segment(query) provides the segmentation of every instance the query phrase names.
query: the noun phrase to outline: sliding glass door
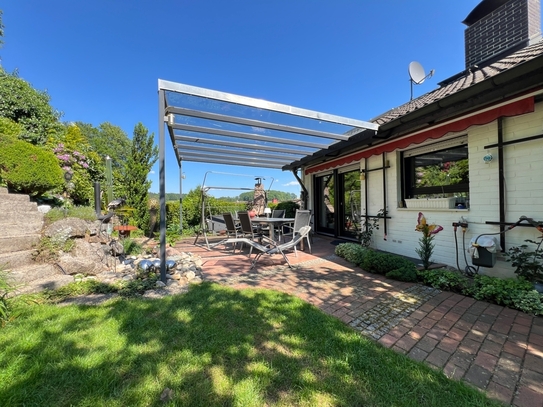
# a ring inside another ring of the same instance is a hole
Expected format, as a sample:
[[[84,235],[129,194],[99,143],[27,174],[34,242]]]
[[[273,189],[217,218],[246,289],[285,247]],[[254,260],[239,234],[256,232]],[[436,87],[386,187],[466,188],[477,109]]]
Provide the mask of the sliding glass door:
[[[314,201],[316,205],[315,220],[317,232],[328,234],[335,235],[336,216],[335,203],[335,190],[334,173],[333,173],[322,176],[317,176],[315,179],[315,192],[316,192]]]
[[[339,236],[351,239],[357,239],[361,226],[361,194],[360,171],[358,170],[341,173],[338,175],[341,194],[341,198],[339,202],[339,208],[341,219],[338,230]]]
[[[341,172],[335,171],[325,175],[315,177],[315,224],[317,232],[354,240],[358,239],[358,235],[361,225],[361,198],[360,173],[358,169],[353,171]]]

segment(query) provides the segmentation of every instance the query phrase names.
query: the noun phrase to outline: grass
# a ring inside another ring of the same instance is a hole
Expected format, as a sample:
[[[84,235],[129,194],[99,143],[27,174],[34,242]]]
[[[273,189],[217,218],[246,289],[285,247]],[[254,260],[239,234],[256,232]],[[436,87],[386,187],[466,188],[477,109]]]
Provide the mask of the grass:
[[[45,214],[45,220],[48,225],[56,221],[63,219],[67,217],[74,217],[82,219],[91,221],[96,220],[96,213],[94,208],[87,206],[74,206],[65,208],[61,207],[57,207],[53,208]]]
[[[99,306],[22,305],[18,318],[0,331],[0,405],[7,406],[340,406],[493,406],[498,404],[488,400],[484,394],[462,383],[447,379],[443,374],[364,338],[338,320],[295,297],[269,290],[235,290],[208,283],[192,286],[187,294],[152,300],[136,299],[116,299]]]

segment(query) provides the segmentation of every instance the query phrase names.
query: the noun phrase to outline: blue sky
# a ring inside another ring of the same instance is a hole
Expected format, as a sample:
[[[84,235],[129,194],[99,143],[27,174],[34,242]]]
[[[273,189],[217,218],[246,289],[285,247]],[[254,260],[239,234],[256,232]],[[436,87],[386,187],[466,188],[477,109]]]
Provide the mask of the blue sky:
[[[153,134],[158,135],[157,82],[161,79],[238,94],[361,120],[368,120],[410,99],[410,87],[407,69],[411,61],[419,61],[427,71],[435,69],[435,76],[413,90],[415,97],[434,89],[439,82],[464,69],[464,26],[461,22],[480,1],[476,0],[441,1],[429,0],[327,0],[231,0],[116,0],[75,1],[71,0],[8,0],[3,2],[4,46],[0,50],[1,64],[9,72],[17,69],[20,76],[38,89],[47,91],[55,108],[64,113],[63,120],[87,122],[96,126],[105,121],[119,126],[131,137],[135,125],[141,121]],[[271,170],[184,162],[183,193],[202,183],[206,171],[245,175],[209,174],[207,184],[236,187],[253,187],[253,175],[266,178],[265,187],[274,178],[273,189],[299,194],[300,188],[291,173]],[[166,192],[179,192],[179,172],[171,145],[166,142]],[[153,174],[151,192],[159,191],[157,165]],[[238,195],[241,191],[217,191],[216,195]]]

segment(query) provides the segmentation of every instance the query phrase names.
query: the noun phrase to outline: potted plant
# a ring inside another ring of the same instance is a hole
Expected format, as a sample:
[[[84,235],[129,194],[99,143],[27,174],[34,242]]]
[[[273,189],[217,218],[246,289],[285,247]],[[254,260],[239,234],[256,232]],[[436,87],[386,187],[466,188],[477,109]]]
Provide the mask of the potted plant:
[[[533,283],[536,290],[541,293],[543,292],[543,250],[541,246],[543,242],[543,236],[541,236],[537,242],[528,238],[525,242],[534,244],[536,248],[532,251],[526,243],[520,246],[511,247],[506,254],[507,259],[515,268],[515,272],[518,276],[527,280]]]

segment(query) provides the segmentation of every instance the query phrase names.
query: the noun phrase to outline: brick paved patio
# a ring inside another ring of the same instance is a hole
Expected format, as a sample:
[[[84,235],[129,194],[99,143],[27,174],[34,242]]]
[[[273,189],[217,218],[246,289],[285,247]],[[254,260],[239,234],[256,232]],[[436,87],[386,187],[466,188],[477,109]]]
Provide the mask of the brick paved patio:
[[[203,267],[205,279],[237,288],[257,287],[277,290],[297,296],[339,319],[384,346],[441,370],[450,378],[462,380],[486,392],[490,397],[500,400],[509,405],[527,407],[543,407],[543,318],[531,316],[517,311],[449,292],[444,292],[420,285],[390,280],[378,275],[367,273],[334,255],[335,240],[317,235],[313,242],[313,254],[298,251],[298,257],[289,256],[293,269],[286,267],[281,256],[263,257],[254,270],[249,271],[250,263],[246,254],[234,254],[222,246],[209,250],[192,242],[177,244],[179,249],[199,254],[205,259]]]

